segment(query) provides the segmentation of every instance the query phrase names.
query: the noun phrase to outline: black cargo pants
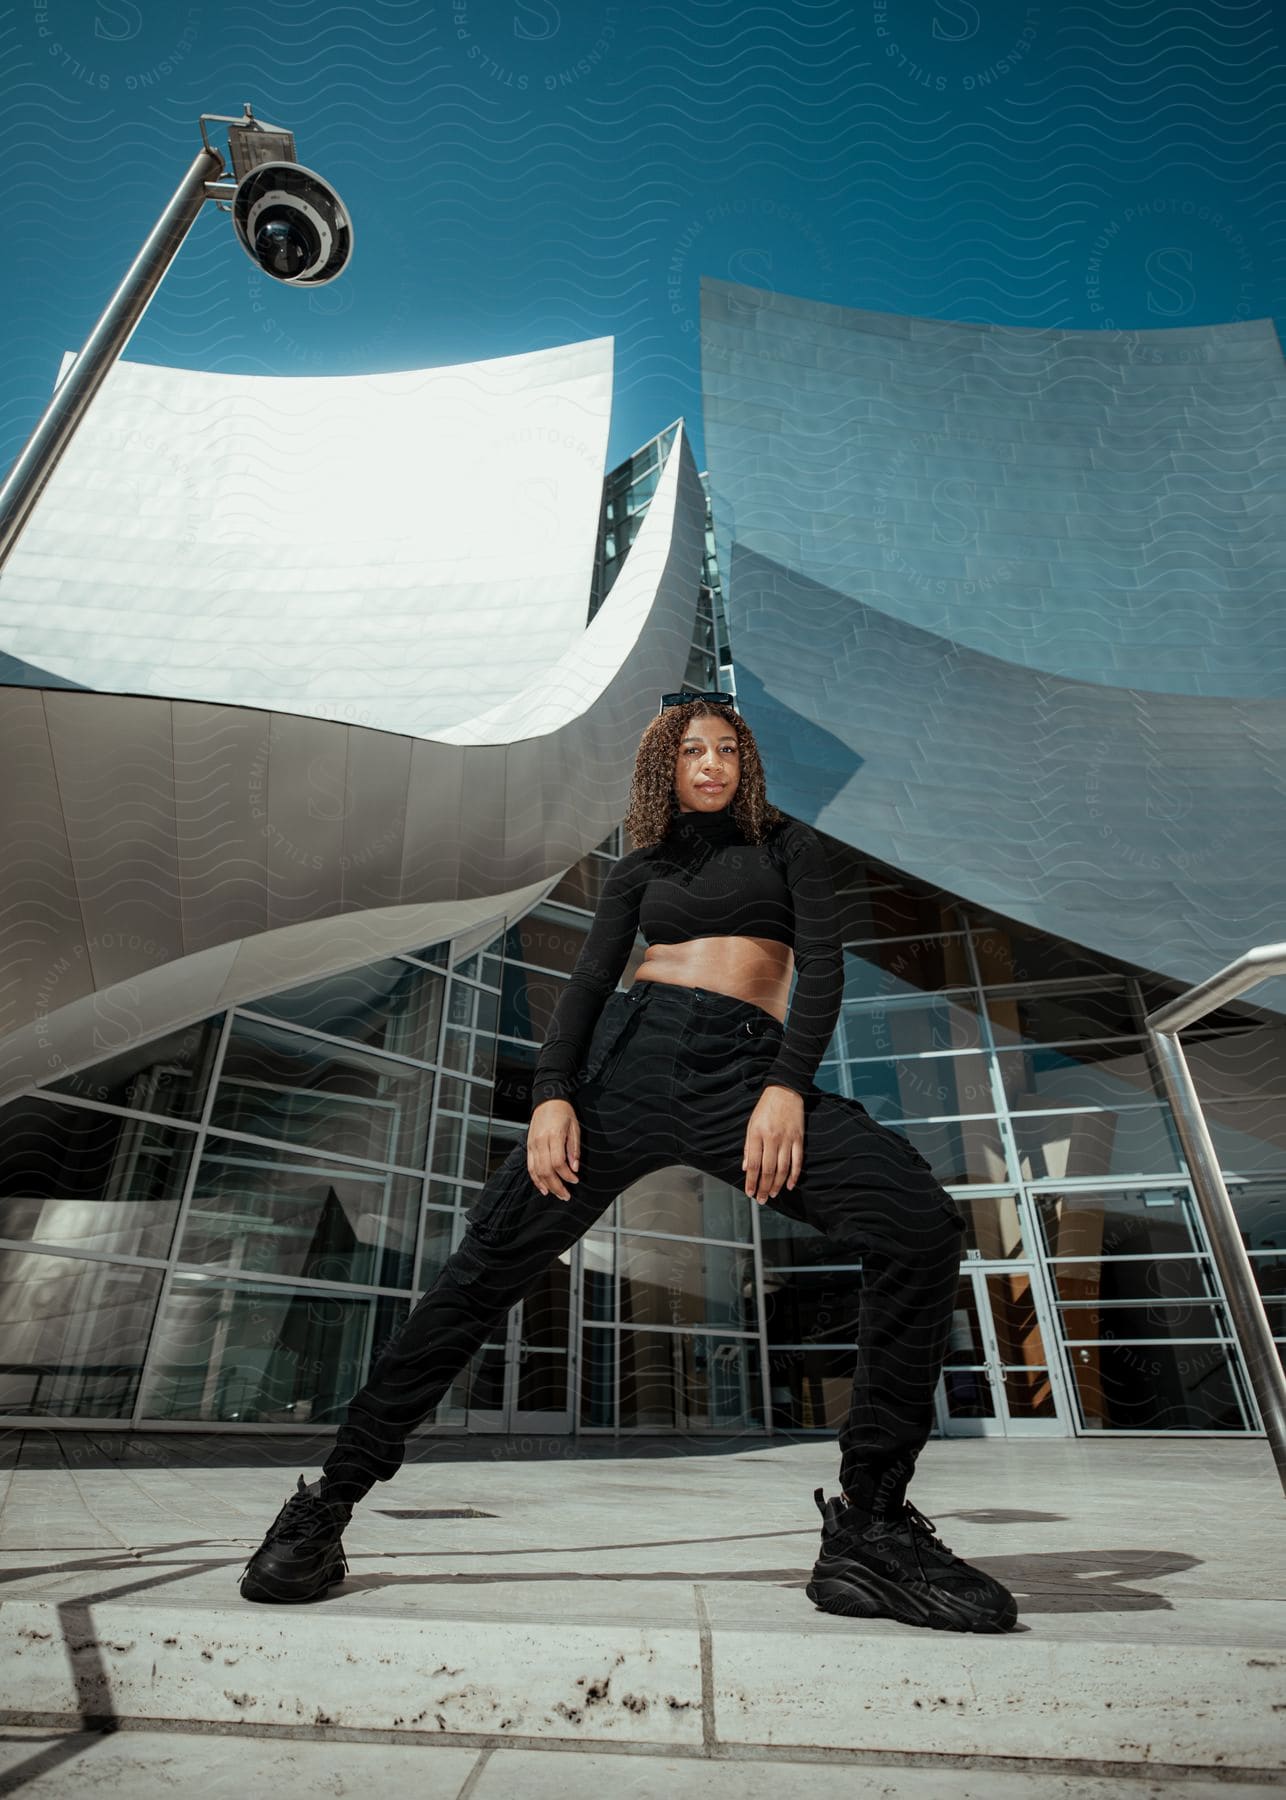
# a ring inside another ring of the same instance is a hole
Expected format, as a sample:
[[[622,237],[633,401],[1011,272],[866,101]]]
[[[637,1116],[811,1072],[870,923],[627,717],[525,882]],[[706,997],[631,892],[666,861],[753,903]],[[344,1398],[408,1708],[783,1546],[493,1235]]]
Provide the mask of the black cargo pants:
[[[751,1003],[699,988],[643,980],[610,996],[598,1021],[574,1104],[581,1127],[579,1179],[567,1201],[540,1192],[528,1175],[525,1144],[518,1144],[489,1178],[470,1214],[466,1234],[435,1282],[383,1350],[365,1387],[353,1398],[323,1471],[327,1497],[354,1502],[401,1465],[405,1438],[428,1414],[507,1311],[533,1287],[551,1260],[581,1238],[625,1188],[649,1173],[678,1163],[745,1189],[742,1166],[746,1129],[784,1030],[775,1017]],[[766,1203],[825,1234],[838,1261],[861,1260],[863,1271],[851,1406],[841,1433],[841,1486],[854,1500],[875,1510],[896,1509],[933,1420],[933,1401],[954,1308],[963,1234],[961,1213],[920,1155],[897,1133],[871,1119],[860,1102],[812,1088],[804,1098],[803,1163],[799,1182]]]

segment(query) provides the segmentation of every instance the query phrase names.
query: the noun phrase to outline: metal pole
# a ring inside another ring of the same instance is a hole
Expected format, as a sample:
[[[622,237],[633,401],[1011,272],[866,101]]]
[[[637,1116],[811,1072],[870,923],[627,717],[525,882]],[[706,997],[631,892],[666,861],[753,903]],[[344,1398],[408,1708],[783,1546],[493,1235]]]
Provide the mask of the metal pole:
[[[1286,972],[1286,944],[1259,947],[1147,1018],[1147,1023],[1229,1309],[1281,1484],[1286,1493],[1286,1378],[1195,1087],[1177,1033],[1184,1026],[1214,1010],[1220,1003],[1273,974]]]
[[[126,345],[168,267],[207,198],[205,184],[223,172],[223,157],[214,147],[206,147],[197,156],[58,388],[0,491],[0,571],[4,566],[34,507],[101,384]]]

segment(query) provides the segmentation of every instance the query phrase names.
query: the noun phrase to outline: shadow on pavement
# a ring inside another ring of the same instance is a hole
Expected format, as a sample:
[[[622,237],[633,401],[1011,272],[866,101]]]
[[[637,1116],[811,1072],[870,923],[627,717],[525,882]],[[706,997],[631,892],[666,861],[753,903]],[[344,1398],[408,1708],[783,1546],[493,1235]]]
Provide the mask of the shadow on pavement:
[[[116,1727],[112,1725],[103,1728],[72,1733],[51,1733],[48,1745],[23,1761],[0,1773],[0,1795],[12,1794],[29,1783],[52,1772],[93,1748],[115,1732]],[[13,1741],[0,1730],[0,1743]]]
[[[1200,1559],[1178,1551],[1138,1550],[1055,1552],[1015,1557],[975,1557],[975,1565],[1002,1581],[1017,1596],[1021,1615],[1174,1610],[1169,1597],[1137,1584],[1198,1567]],[[334,1599],[397,1585],[458,1587],[506,1584],[623,1582],[633,1584],[747,1583],[802,1588],[810,1573],[807,1567],[653,1570],[587,1571],[582,1568],[528,1572],[510,1567],[492,1572],[485,1570],[387,1574],[380,1571],[352,1575],[331,1594]],[[524,1552],[497,1552],[504,1555],[558,1553],[529,1547]]]

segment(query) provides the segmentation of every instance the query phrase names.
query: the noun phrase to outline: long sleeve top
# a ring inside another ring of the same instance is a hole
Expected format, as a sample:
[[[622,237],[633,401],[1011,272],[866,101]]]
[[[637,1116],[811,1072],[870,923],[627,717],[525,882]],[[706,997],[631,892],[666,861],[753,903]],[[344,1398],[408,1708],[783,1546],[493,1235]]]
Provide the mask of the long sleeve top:
[[[764,1076],[764,1086],[780,1085],[805,1094],[833,1032],[842,999],[843,970],[831,873],[817,833],[801,821],[786,819],[759,845],[750,844],[726,811],[713,814],[678,813],[661,843],[625,854],[610,870],[584,947],[554,1012],[534,1073],[531,1103],[573,1098],[599,1011],[619,981],[639,931],[650,945],[723,935],[766,937],[793,947],[796,979],[777,1057]]]

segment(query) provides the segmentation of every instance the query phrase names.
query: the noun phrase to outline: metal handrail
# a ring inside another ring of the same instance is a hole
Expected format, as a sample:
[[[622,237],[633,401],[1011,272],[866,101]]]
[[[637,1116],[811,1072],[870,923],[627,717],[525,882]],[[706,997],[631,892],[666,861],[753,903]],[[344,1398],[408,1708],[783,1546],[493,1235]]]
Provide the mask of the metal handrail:
[[[1212,976],[1145,1017],[1228,1305],[1234,1332],[1246,1366],[1282,1487],[1286,1493],[1286,1378],[1187,1061],[1177,1033],[1266,978],[1286,972],[1286,942],[1252,949]]]

